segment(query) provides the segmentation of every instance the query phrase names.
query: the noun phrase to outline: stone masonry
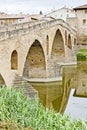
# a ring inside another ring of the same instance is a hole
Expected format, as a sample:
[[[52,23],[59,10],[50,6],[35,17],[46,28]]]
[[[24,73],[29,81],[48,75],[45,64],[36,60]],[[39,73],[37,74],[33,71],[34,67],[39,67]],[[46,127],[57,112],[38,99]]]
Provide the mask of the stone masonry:
[[[74,46],[74,40],[75,42],[77,38],[77,34],[76,31],[72,29],[69,25],[62,20],[54,20],[50,21],[47,21],[33,24],[28,22],[29,23],[23,23],[19,24],[11,25],[7,27],[0,28],[0,78],[1,82],[7,86],[11,86],[14,80],[15,76],[16,75],[17,75],[28,78],[28,79],[37,78],[41,79],[48,78],[56,78],[59,76],[60,66],[61,63],[71,62],[75,61]]]

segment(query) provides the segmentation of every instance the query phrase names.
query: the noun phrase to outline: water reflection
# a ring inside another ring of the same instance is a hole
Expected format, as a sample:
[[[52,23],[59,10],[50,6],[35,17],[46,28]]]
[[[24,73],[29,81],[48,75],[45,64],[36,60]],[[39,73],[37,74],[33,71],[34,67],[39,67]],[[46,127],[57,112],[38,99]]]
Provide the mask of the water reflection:
[[[68,99],[70,91],[70,90],[71,89],[67,88],[67,94],[65,94],[64,90],[65,92],[65,90],[62,85],[62,81],[54,81],[56,82],[52,82],[46,83],[45,82],[39,83],[35,82],[31,82],[32,85],[38,92],[40,100],[44,106],[48,107],[55,110],[55,111],[63,113],[65,109]]]
[[[47,83],[44,82],[40,83],[35,82],[31,82],[32,86],[38,91],[39,95],[39,97],[44,106],[48,107],[55,110],[55,111],[59,112],[64,113],[65,110],[65,114],[69,114],[70,112],[71,117],[77,118],[81,118],[86,119],[87,117],[87,85],[87,63],[85,62],[80,62],[76,65],[72,66],[64,66],[63,69],[62,80],[60,81],[51,82]],[[85,98],[80,98],[83,97]],[[83,112],[84,110],[84,114]]]
[[[77,65],[77,83],[76,94],[75,92],[76,96],[80,96],[87,97],[87,61],[81,61],[83,62],[79,61]]]

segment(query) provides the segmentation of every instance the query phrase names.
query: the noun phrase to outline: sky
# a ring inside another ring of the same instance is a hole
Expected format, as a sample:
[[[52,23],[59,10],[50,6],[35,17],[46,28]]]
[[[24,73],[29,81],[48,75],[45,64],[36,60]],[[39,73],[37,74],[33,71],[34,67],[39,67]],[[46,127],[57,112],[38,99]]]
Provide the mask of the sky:
[[[65,6],[68,7],[72,8],[75,7],[82,5],[87,4],[87,0],[0,0],[0,12],[10,13],[10,14],[12,13],[17,14],[21,12],[24,14],[24,13],[27,14],[25,13],[32,14],[39,13],[41,11],[45,14],[46,14],[52,11],[52,10],[56,10]]]

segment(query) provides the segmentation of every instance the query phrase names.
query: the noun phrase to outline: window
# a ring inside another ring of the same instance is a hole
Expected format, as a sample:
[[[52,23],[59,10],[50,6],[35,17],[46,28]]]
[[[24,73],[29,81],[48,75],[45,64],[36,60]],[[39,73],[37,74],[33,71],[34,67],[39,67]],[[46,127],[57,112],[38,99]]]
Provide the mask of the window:
[[[67,14],[67,19],[69,16],[69,14]]]
[[[3,22],[1,20],[1,25],[3,25]]]
[[[16,50],[14,50],[11,55],[11,69],[17,70],[18,68],[18,54]]]
[[[85,10],[85,14],[87,14],[87,10]]]
[[[83,19],[83,23],[85,26],[86,22],[86,19]]]

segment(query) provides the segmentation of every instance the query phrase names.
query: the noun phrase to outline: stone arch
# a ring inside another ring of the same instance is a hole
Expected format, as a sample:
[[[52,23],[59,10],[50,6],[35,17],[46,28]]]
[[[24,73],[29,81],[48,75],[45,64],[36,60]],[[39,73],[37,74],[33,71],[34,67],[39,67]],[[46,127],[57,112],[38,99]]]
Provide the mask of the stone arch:
[[[4,79],[0,73],[0,87],[3,87],[1,86],[6,85]]]
[[[64,45],[64,41],[63,36],[60,30],[61,29],[58,29],[55,34],[52,47],[51,57],[52,59],[56,59],[58,61],[62,61],[60,62],[64,61],[65,51]]]
[[[45,78],[46,76],[46,68],[45,57],[43,49],[39,41],[36,39],[31,46],[28,52],[26,59],[26,63],[27,69],[25,69],[27,74],[27,77],[30,78]],[[26,68],[25,66],[24,68]],[[23,73],[24,75],[24,72]]]
[[[46,45],[47,49],[47,56],[49,53],[49,36],[47,34],[46,39],[46,44],[47,46]]]
[[[68,48],[72,49],[72,46],[71,37],[69,33],[68,38],[68,46],[67,44]]]
[[[18,69],[18,54],[16,50],[14,50],[11,55],[11,69],[16,70]]]

